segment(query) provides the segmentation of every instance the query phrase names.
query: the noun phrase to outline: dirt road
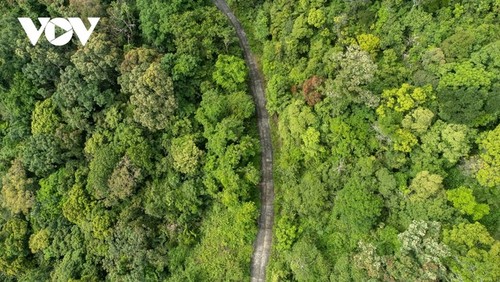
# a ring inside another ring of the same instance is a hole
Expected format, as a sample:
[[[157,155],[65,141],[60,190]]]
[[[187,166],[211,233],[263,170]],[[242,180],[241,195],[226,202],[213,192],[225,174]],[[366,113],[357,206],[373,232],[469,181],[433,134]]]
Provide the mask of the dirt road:
[[[261,206],[259,222],[259,231],[254,246],[251,268],[251,281],[265,281],[265,273],[267,264],[269,259],[272,240],[272,230],[274,219],[274,214],[273,203],[274,199],[273,170],[273,159],[271,135],[269,123],[269,115],[265,105],[266,103],[263,81],[254,58],[250,49],[246,34],[241,25],[224,0],[212,0],[215,4],[228,18],[236,30],[239,41],[244,53],[245,60],[250,72],[251,87],[252,93],[256,107],[258,120],[258,126],[262,151],[261,157],[262,167],[262,179],[260,184],[261,194]]]

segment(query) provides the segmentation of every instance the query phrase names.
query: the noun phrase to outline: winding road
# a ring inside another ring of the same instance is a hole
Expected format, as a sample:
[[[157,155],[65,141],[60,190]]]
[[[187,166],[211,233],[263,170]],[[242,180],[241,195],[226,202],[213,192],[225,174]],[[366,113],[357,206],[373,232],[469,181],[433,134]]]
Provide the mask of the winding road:
[[[232,12],[224,0],[212,0],[215,4],[228,18],[234,27],[238,36],[241,47],[243,50],[245,60],[250,72],[251,87],[252,93],[256,107],[258,120],[258,128],[260,137],[261,147],[262,179],[260,185],[261,193],[261,207],[259,221],[259,231],[254,245],[254,249],[251,266],[251,281],[265,281],[265,273],[267,264],[269,260],[272,241],[272,230],[274,219],[274,210],[273,206],[274,196],[273,171],[273,158],[271,134],[269,122],[269,115],[266,106],[266,101],[262,78],[259,71],[254,57],[251,51],[246,34],[237,18]]]

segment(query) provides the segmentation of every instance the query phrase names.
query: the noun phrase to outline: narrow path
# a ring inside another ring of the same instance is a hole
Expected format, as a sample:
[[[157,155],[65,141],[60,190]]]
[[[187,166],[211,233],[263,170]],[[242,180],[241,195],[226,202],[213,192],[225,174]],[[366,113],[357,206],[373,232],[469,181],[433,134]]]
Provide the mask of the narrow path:
[[[255,60],[251,52],[246,34],[241,25],[224,0],[212,0],[215,4],[228,18],[234,27],[236,31],[241,46],[243,50],[246,63],[250,71],[251,88],[257,112],[258,122],[258,127],[262,152],[261,158],[262,168],[262,179],[260,184],[261,194],[261,206],[259,222],[259,231],[254,246],[251,268],[251,281],[265,281],[265,273],[267,264],[269,259],[272,240],[272,230],[274,219],[273,200],[274,202],[273,168],[272,143],[269,122],[269,115],[266,106],[266,102],[263,81],[258,70]]]

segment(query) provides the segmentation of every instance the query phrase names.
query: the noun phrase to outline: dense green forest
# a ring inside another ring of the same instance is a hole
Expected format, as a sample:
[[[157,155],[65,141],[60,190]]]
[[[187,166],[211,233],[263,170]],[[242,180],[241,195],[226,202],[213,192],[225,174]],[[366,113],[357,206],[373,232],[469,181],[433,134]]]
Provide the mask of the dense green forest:
[[[248,280],[253,241],[257,230],[259,166],[259,145],[255,122],[254,107],[247,85],[247,70],[234,32],[226,18],[210,1],[159,1],[155,0],[117,1],[2,0],[0,26],[0,171],[1,175],[0,246],[0,281],[199,281]],[[16,17],[42,17],[102,17],[87,45],[83,46],[74,38],[72,43],[62,47],[51,46],[43,35],[36,46],[31,46]]]
[[[260,150],[254,106],[248,85],[248,71],[232,25],[210,0],[3,0],[0,11],[0,281],[248,281],[259,208]],[[272,253],[267,270],[267,281],[500,281],[500,0],[433,0],[228,0],[243,24],[259,61],[265,81],[274,142],[275,217]],[[75,38],[68,46],[54,47],[42,36],[37,46],[31,45],[17,17],[102,17],[85,47]]]
[[[500,121],[500,0],[461,1],[455,0],[389,0],[377,1],[275,0],[251,4],[246,1],[232,1],[253,39],[254,50],[260,52],[263,72],[267,81],[268,110],[274,114],[275,150],[276,219],[272,255],[267,275],[269,281],[500,281]]]

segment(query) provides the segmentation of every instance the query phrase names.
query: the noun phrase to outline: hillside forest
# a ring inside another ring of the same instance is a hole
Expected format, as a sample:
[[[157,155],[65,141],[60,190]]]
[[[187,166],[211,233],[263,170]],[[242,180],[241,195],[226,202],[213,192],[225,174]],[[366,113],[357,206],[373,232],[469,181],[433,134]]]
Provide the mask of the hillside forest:
[[[233,26],[210,0],[3,0],[0,6],[0,276],[0,281],[250,281],[250,264],[259,218],[260,147],[254,103],[250,94],[248,72]],[[267,269],[267,281],[500,281],[500,0],[232,0],[227,2],[242,22],[262,71],[273,134],[275,211],[271,257]],[[44,37],[33,47],[16,18],[41,17],[101,17],[98,25],[85,47],[75,38],[67,46],[53,46]]]
[[[276,0],[272,1],[233,1],[239,16],[253,36],[254,49],[260,54],[262,70],[267,82],[268,109],[273,115],[275,154],[275,223],[272,254],[267,271],[268,281],[500,281],[500,123],[500,2],[495,0],[464,1],[448,0],[388,0],[376,1]]]

